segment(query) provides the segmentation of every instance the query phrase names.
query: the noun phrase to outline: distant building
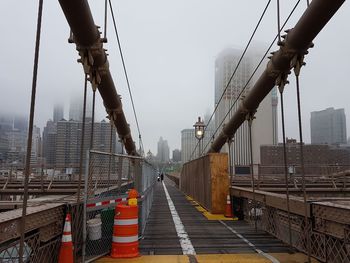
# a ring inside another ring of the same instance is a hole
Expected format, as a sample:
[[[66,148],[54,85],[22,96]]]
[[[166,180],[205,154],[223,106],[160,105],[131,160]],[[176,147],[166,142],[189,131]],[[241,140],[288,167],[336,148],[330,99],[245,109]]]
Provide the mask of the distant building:
[[[54,121],[49,120],[44,128],[43,132],[42,141],[42,152],[46,163],[46,167],[50,168],[54,168],[55,164],[56,154],[56,147],[57,127],[57,123],[53,122]],[[59,120],[62,121],[63,119]]]
[[[345,147],[340,147],[324,144],[305,144],[303,147],[304,154],[305,174],[323,174],[327,173],[326,166],[336,166],[340,169],[348,169],[350,164],[350,149]],[[269,174],[284,174],[283,144],[281,143],[277,145],[261,145],[261,172]],[[292,166],[297,167],[297,173],[300,173],[301,158],[300,153],[300,144],[296,142],[296,140],[287,138],[286,148],[287,152],[287,166]]]
[[[157,153],[157,157],[158,161],[163,162],[169,162],[170,158],[169,157],[170,152],[167,140],[163,140],[163,139],[161,136],[158,142],[157,149],[158,149]]]
[[[74,171],[77,171],[80,163],[80,154],[82,135],[82,122],[71,120],[70,121],[62,120],[57,123],[56,145],[55,162],[55,166],[59,168],[75,168]],[[116,133],[112,132],[112,140],[110,140],[110,123],[103,121],[94,123],[94,133],[92,149],[105,152],[110,152],[110,141],[112,145],[112,152],[116,152]],[[85,166],[86,152],[90,147],[91,129],[91,121],[85,124],[84,146],[83,157],[83,166]]]
[[[69,110],[69,120],[80,121],[84,120],[83,119],[83,99],[81,96],[77,96],[71,98]],[[86,118],[89,120],[91,120],[92,114],[92,110],[91,101],[88,97],[86,107]]]
[[[2,163],[15,163],[20,166],[24,164],[24,162],[27,146],[27,141],[28,123],[27,118],[23,116],[9,114],[9,115],[4,114],[0,116],[0,158]]]
[[[56,123],[64,118],[64,110],[63,105],[57,104],[54,106],[53,115],[53,122],[55,122]]]
[[[215,96],[214,101],[217,108],[215,115],[215,129],[219,129],[217,135],[222,131],[222,124],[227,123],[234,114],[240,105],[240,99],[246,95],[252,87],[264,69],[264,67],[260,67],[251,80],[249,80],[255,68],[264,53],[257,49],[245,55],[232,80],[228,86],[232,73],[233,74],[242,54],[242,50],[229,48],[222,51],[217,57],[215,63]],[[255,116],[252,127],[253,155],[253,163],[256,164],[260,163],[260,146],[264,144],[276,144],[278,140],[277,135],[277,95],[274,89],[260,104]],[[250,165],[250,152],[249,131],[248,122],[246,121],[241,126],[234,135],[234,140],[231,152],[232,163],[236,166],[245,166]],[[222,148],[222,152],[228,152],[227,144]],[[224,94],[223,93],[226,87],[227,88]]]
[[[181,162],[184,163],[190,160],[190,159],[195,148],[196,144],[199,141],[195,138],[195,134],[194,129],[185,129],[181,131]]]
[[[311,128],[311,144],[346,144],[347,142],[346,119],[344,109],[335,109],[332,107],[321,111],[317,111],[311,112],[310,126]]]
[[[176,150],[173,150],[172,154],[172,158],[173,162],[181,162],[181,151],[178,149],[174,149]]]

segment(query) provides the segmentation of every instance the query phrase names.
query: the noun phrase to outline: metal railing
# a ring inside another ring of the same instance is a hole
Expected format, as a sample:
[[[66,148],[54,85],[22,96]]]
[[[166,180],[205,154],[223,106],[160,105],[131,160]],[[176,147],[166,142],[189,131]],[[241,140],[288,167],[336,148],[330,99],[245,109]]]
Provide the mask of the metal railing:
[[[350,206],[337,206],[332,203],[322,202],[310,202],[308,205],[308,217],[310,229],[306,229],[303,212],[300,208],[303,202],[301,198],[293,197],[290,203],[291,211],[289,219],[287,211],[283,204],[285,201],[285,195],[280,195],[261,191],[257,191],[256,196],[256,203],[254,206],[251,190],[245,190],[242,188],[237,187],[233,192],[234,196],[233,201],[234,211],[252,225],[256,223],[259,228],[269,233],[288,244],[289,242],[289,229],[288,220],[291,220],[291,245],[300,251],[307,253],[307,236],[310,240],[310,255],[316,258],[322,262],[337,263],[342,262],[350,262],[350,233],[349,229],[350,221]],[[346,203],[350,204],[349,198]],[[254,210],[255,206],[256,212]]]
[[[145,227],[153,199],[153,187],[156,181],[157,175],[156,170],[148,163],[143,158],[139,157],[94,151],[89,151],[87,170],[85,180],[85,197],[84,201],[85,205],[85,209],[83,217],[83,240],[82,256],[84,261],[88,262],[109,253],[111,249],[115,208],[116,204],[126,200],[128,189],[135,188],[139,193],[139,235],[141,236]]]

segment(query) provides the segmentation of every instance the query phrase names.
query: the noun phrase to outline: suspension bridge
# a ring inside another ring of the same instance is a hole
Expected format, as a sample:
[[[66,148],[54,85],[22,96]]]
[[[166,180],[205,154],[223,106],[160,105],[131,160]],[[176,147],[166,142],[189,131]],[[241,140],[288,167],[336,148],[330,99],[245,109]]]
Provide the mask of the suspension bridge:
[[[110,70],[108,58],[104,45],[107,39],[95,22],[87,0],[58,0],[70,28],[69,43],[76,47],[83,70],[84,80],[83,130],[85,125],[87,87],[90,82],[93,92],[92,120],[94,120],[95,95],[100,94],[111,125],[111,132],[115,129],[125,149],[125,154],[98,151],[93,148],[93,131],[85,163],[83,162],[84,136],[81,140],[80,163],[74,164],[79,172],[71,177],[58,180],[31,176],[30,156],[31,150],[40,44],[43,0],[39,1],[27,152],[24,173],[18,178],[12,172],[0,181],[0,262],[58,262],[60,246],[66,232],[64,225],[66,214],[70,214],[74,262],[127,262],[127,259],[115,259],[110,257],[113,239],[114,209],[116,204],[127,201],[129,189],[136,189],[138,193],[138,239],[140,256],[131,262],[350,262],[350,194],[348,186],[349,169],[335,169],[326,166],[327,174],[308,176],[303,157],[303,131],[301,123],[300,78],[309,49],[313,46],[313,41],[341,7],[344,0],[312,0],[293,28],[285,30],[278,13],[278,32],[270,47],[277,41],[276,50],[271,53],[267,66],[247,93],[234,103],[238,107],[227,122],[228,112],[208,145],[195,157],[200,141],[194,150],[190,161],[183,164],[181,175],[166,175],[164,181],[157,180],[158,171],[145,159],[142,139],[123,56],[121,56],[128,85],[139,137],[139,149],[137,149]],[[220,152],[225,145],[230,146],[237,131],[244,123],[248,123],[249,147],[254,145],[251,134],[256,112],[261,102],[276,86],[279,90],[281,101],[283,140],[284,149],[283,154],[284,166],[280,167],[281,174],[277,176],[264,175],[263,168],[254,174],[252,149],[250,159],[250,177],[234,177],[230,154]],[[288,179],[283,100],[284,88],[292,77],[296,78],[299,123],[300,171],[295,181]],[[111,1],[105,1],[106,12],[109,5],[120,50],[120,44]],[[96,236],[91,232],[95,221],[100,222],[100,233]],[[224,216],[228,207],[233,214]],[[10,196],[21,196],[12,202]]]

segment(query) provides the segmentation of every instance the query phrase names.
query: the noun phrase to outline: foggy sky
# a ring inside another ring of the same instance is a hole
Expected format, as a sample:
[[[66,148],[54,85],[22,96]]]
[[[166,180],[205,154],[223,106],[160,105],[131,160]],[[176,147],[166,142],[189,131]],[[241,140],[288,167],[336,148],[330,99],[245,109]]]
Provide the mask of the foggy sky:
[[[181,130],[192,127],[198,116],[203,116],[207,111],[212,112],[214,101],[214,64],[216,55],[226,47],[244,48],[267,1],[199,0],[179,0],[175,1],[153,0],[113,1],[120,37],[140,125],[145,150],[150,149],[156,155],[157,142],[161,136],[168,141],[171,150],[181,147]],[[302,69],[300,81],[301,87],[304,136],[306,142],[310,142],[310,112],[324,109],[328,107],[344,108],[347,119],[348,135],[350,131],[350,110],[348,82],[350,51],[350,36],[346,27],[349,23],[350,6],[346,1],[343,6],[314,41],[315,46],[306,57],[306,67]],[[68,44],[69,27],[57,0],[44,0],[43,22],[38,74],[35,123],[42,128],[47,120],[52,117],[54,103],[61,103],[65,105],[65,116],[68,117],[70,95],[82,93],[84,76],[81,64],[76,63],[78,55],[74,44]],[[0,0],[0,30],[2,37],[0,44],[0,85],[1,89],[0,102],[0,112],[29,113],[38,0]],[[110,68],[118,92],[122,97],[123,107],[137,145],[137,132],[115,36],[109,15],[107,48],[109,55]],[[292,74],[285,93],[287,136],[298,139],[298,132],[294,76]],[[267,48],[277,31],[275,1],[272,2],[254,40],[262,43]],[[89,1],[96,24],[103,26],[104,1]],[[281,1],[281,20],[284,21],[296,1]],[[306,1],[302,1],[286,28],[292,28],[306,7]],[[101,99],[97,96],[97,120],[102,120],[106,115]],[[275,44],[271,50],[278,50]]]

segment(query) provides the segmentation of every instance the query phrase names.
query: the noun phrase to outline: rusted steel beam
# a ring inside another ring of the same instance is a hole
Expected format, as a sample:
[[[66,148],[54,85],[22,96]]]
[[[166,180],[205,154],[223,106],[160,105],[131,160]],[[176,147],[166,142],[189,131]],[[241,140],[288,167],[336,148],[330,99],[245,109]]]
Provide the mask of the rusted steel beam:
[[[312,41],[341,6],[345,0],[334,0],[330,1],[320,0],[313,0],[300,19],[294,28],[289,31],[286,37],[282,42],[280,49],[274,53],[265,70],[245,98],[241,102],[241,104],[232,117],[224,127],[219,135],[212,144],[208,152],[219,152],[223,146],[229,139],[233,137],[239,127],[243,124],[247,117],[255,113],[259,105],[276,84],[279,79],[285,81],[296,60],[302,60],[308,49],[312,45]]]
[[[81,58],[79,61],[83,64],[84,70],[89,76],[89,79],[94,89],[97,88],[104,102],[104,105],[109,116],[114,123],[118,134],[124,145],[126,150],[129,155],[138,155],[137,153],[135,144],[132,138],[130,129],[123,111],[120,97],[117,92],[109,69],[109,65],[106,52],[103,48],[103,41],[100,36],[100,32],[94,22],[88,2],[85,0],[59,0],[59,2],[73,34],[73,40],[76,44]]]

